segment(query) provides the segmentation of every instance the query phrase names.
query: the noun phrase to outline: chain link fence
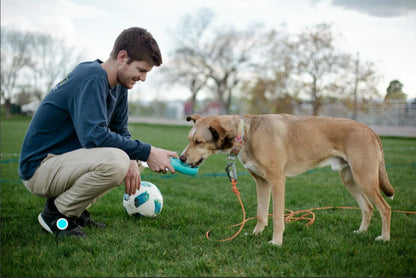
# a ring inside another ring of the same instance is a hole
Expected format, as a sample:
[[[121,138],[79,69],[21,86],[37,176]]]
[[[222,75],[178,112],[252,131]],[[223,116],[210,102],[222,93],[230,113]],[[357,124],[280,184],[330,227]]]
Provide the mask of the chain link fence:
[[[386,102],[378,102],[360,103],[355,116],[353,110],[348,106],[342,103],[336,103],[326,104],[322,106],[321,115],[326,116],[348,118],[357,120],[371,126],[411,126],[416,127],[416,102],[406,102],[402,100],[390,100]]]

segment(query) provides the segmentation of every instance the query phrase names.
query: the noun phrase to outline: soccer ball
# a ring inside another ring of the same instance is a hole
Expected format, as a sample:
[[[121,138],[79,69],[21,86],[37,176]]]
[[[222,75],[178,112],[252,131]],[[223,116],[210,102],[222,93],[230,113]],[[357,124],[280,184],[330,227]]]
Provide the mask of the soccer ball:
[[[134,195],[129,196],[128,194],[124,194],[123,201],[123,205],[126,212],[130,215],[137,217],[155,217],[160,214],[163,206],[163,197],[160,191],[157,186],[152,183],[146,181],[142,181],[140,188]]]

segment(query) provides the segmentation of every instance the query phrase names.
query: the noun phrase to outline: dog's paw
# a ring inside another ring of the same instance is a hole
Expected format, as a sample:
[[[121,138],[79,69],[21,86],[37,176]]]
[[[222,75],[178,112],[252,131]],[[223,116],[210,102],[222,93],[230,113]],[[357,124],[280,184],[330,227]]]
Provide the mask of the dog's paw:
[[[282,246],[282,242],[275,242],[272,240],[268,242],[270,244],[278,247]]]
[[[361,234],[367,231],[365,230],[354,230],[353,233],[356,234]]]
[[[257,224],[253,231],[253,234],[258,235],[256,234],[261,234],[263,231],[265,227],[265,225]]]
[[[379,241],[388,241],[391,239],[389,237],[387,238],[382,235],[375,238],[377,239],[374,240]]]

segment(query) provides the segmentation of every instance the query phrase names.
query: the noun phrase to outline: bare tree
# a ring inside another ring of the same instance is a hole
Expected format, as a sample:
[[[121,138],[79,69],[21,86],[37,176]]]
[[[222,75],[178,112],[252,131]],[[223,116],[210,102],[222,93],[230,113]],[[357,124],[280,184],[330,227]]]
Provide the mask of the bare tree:
[[[312,106],[314,115],[319,114],[323,100],[342,99],[353,111],[353,118],[356,119],[358,110],[366,108],[363,103],[359,108],[361,101],[378,95],[376,87],[378,80],[378,76],[373,63],[364,61],[357,54],[357,58],[341,51],[335,47],[335,38],[331,25],[321,24],[305,30],[299,34],[287,34],[283,32],[272,31],[262,37],[265,38],[261,65],[258,69],[258,75],[250,81],[245,82],[244,86],[250,109],[255,113],[263,113],[278,112],[293,113],[301,98],[309,96]]]
[[[329,85],[328,96],[342,100],[347,107],[352,110],[352,119],[357,120],[359,110],[366,109],[366,104],[367,100],[380,96],[377,88],[377,84],[379,80],[379,76],[373,63],[369,61],[365,61],[361,59],[358,52],[354,58],[353,55],[347,55],[344,62],[345,68],[337,76],[335,80]]]
[[[353,81],[354,86],[352,90],[353,100],[353,114],[352,119],[357,120],[359,100],[360,96],[363,100],[365,97],[380,96],[376,87],[378,79],[374,64],[370,62],[365,62],[361,61],[359,53],[357,53],[356,59],[352,61],[353,65]]]
[[[58,81],[63,78],[65,74],[69,72],[76,62],[80,60],[80,55],[75,50],[68,47],[63,40],[61,40],[49,34],[41,33],[33,33],[32,36],[32,60],[29,67],[33,76],[32,90],[34,95],[38,100],[42,100],[45,94],[47,94]]]
[[[250,71],[254,65],[251,56],[257,45],[256,34],[256,27],[250,28],[245,31],[238,31],[231,27],[223,28],[219,31],[209,28],[212,21],[212,14],[206,10],[202,10],[195,17],[189,16],[184,20],[177,31],[179,40],[173,54],[174,58],[171,67],[181,69],[176,72],[173,70],[174,77],[178,77],[178,80],[186,79],[194,95],[202,88],[206,87],[212,90],[221,104],[222,108],[222,113],[229,113],[231,105],[233,90],[239,86],[244,74]]]
[[[239,86],[245,75],[249,75],[256,66],[256,61],[253,61],[254,53],[258,45],[257,34],[257,30],[255,26],[253,29],[248,29],[245,31],[237,31],[233,29],[226,30],[216,34],[213,41],[209,46],[204,61],[204,66],[209,70],[209,79],[214,83],[212,87],[216,93],[218,99],[222,105],[223,113],[229,114],[230,110],[233,91]]]
[[[289,37],[285,32],[272,30],[261,35],[260,60],[255,72],[255,76],[249,80],[244,82],[243,88],[246,93],[250,110],[253,113],[293,113],[294,106],[298,93],[298,89],[292,77],[294,72],[293,46],[290,43]]]
[[[211,24],[213,17],[212,11],[205,9],[201,9],[194,18],[190,15],[185,16],[176,29],[180,32],[173,32],[176,47],[172,55],[173,58],[169,61],[167,66],[161,68],[162,73],[164,73],[169,83],[176,83],[185,84],[191,92],[191,110],[194,111],[194,107],[198,93],[206,86],[208,79],[208,72],[206,68],[201,66],[202,62],[199,57],[202,49],[202,39],[205,35],[208,27]]]
[[[48,34],[32,32],[24,32],[13,30],[9,30],[2,28],[1,45],[1,96],[6,108],[6,113],[9,117],[10,111],[10,107],[15,95],[22,94],[27,96],[32,95],[40,101],[50,90],[80,59],[80,53],[66,45],[64,41],[58,39]],[[22,104],[21,96],[18,101]]]
[[[302,82],[307,94],[310,96],[313,109],[313,115],[318,115],[322,104],[322,96],[331,88],[333,88],[333,83],[340,72],[348,67],[348,63],[349,59],[348,55],[337,50],[334,45],[334,41],[335,37],[331,26],[327,24],[320,24],[310,28],[306,28],[297,38],[293,45],[294,53],[293,57],[297,71],[298,79]]]
[[[24,32],[13,30],[7,30],[2,27],[1,30],[1,97],[4,102],[7,117],[10,117],[10,109],[12,102],[12,98],[17,85],[19,76],[23,68],[29,65],[31,60],[30,49],[31,43],[31,34],[28,32]]]

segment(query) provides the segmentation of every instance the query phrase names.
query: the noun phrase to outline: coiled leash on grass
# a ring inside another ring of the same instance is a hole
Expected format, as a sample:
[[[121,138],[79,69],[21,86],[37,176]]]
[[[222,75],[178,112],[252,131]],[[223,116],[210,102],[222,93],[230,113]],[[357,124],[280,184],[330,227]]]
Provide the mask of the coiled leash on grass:
[[[211,231],[209,229],[206,233],[206,238],[209,240],[213,240],[221,242],[228,241],[233,239],[239,235],[243,228],[246,222],[257,218],[255,217],[251,217],[246,219],[246,212],[237,187],[237,180],[231,178],[232,190],[236,195],[240,203],[243,215],[243,219],[240,223],[229,226],[225,228],[231,228],[235,227],[240,226],[239,230],[235,234],[230,237],[223,239],[215,240],[217,239],[211,239],[209,235]],[[304,225],[308,226],[313,224],[315,220],[315,215],[311,210],[302,210],[294,212],[286,209],[287,213],[285,213],[284,217],[286,224],[293,221],[304,220],[308,220],[308,222]],[[267,215],[272,217],[272,214]],[[299,216],[297,215],[302,214]]]
[[[209,240],[222,242],[231,240],[238,236],[242,230],[246,222],[258,218],[256,217],[251,217],[246,219],[246,212],[237,187],[237,174],[235,166],[235,160],[229,160],[226,169],[227,174],[231,182],[232,190],[236,195],[240,203],[243,215],[243,219],[240,223],[229,226],[225,228],[231,228],[235,227],[240,226],[239,230],[235,234],[230,237],[222,239],[212,239],[209,235],[211,231],[209,229],[206,233],[206,238]],[[285,209],[284,219],[286,223],[294,222],[301,220],[305,220],[309,221],[304,226],[309,226],[313,224],[315,220],[315,215],[314,210],[319,210],[342,209],[361,209],[357,207],[339,207],[322,207],[307,209],[305,210],[293,211]],[[394,212],[410,214],[416,214],[414,211],[410,211],[392,210]],[[273,214],[268,214],[269,218]]]

